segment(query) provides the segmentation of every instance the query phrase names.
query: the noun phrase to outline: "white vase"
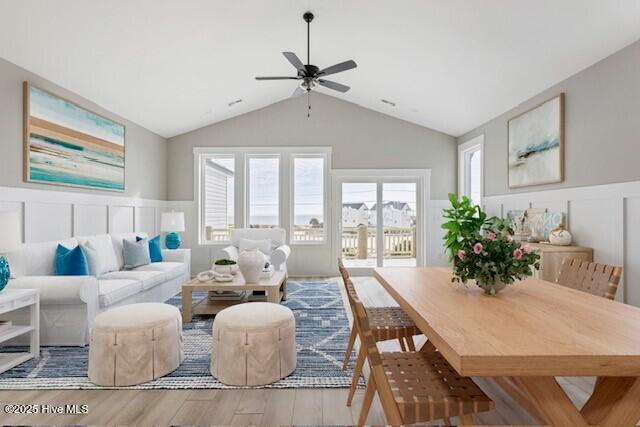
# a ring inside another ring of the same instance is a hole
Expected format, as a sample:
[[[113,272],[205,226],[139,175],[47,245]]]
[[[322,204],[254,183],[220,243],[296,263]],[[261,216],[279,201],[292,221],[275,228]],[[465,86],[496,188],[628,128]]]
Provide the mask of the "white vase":
[[[572,235],[565,229],[563,224],[561,224],[556,228],[549,232],[549,240],[552,245],[563,246],[569,246],[572,242]]]
[[[265,264],[265,257],[263,253],[257,249],[244,250],[239,256],[238,261],[238,265],[246,283],[257,283]]]

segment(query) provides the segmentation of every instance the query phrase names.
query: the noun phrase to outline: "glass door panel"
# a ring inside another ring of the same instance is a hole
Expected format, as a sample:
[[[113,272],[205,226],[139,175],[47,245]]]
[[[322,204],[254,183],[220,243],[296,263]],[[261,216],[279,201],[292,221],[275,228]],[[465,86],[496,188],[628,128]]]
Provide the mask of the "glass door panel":
[[[382,245],[384,250],[383,255],[383,266],[409,266],[413,267],[417,265],[416,259],[417,237],[416,227],[417,223],[417,186],[416,182],[400,183],[392,183],[384,182],[382,186],[382,202],[380,206],[382,210],[382,228],[381,232],[383,237]]]
[[[342,199],[341,214],[341,231],[340,235],[341,251],[345,266],[351,268],[372,268],[377,266],[377,232],[375,223],[377,216],[376,208],[377,200],[377,184],[373,182],[365,183],[343,182],[341,188]]]

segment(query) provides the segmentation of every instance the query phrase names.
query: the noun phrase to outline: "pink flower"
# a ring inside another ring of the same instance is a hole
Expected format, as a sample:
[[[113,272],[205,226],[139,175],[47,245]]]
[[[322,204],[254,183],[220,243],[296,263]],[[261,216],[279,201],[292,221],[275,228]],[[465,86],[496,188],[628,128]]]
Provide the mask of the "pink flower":
[[[513,240],[513,236],[511,235],[507,235],[506,238],[508,242],[512,242]]]
[[[532,249],[532,248],[529,244],[525,244],[522,248],[524,251],[524,252],[528,254],[531,253]]]
[[[521,249],[517,248],[518,249],[515,249],[513,253],[513,257],[518,260],[522,257],[523,253],[523,251]]]
[[[475,254],[479,254],[482,253],[483,249],[483,245],[482,244],[478,242],[473,247],[474,252]]]
[[[457,255],[460,260],[464,260],[465,255],[465,251],[461,249],[457,253]]]
[[[492,241],[496,238],[496,234],[492,232],[488,232],[487,235],[487,239]]]

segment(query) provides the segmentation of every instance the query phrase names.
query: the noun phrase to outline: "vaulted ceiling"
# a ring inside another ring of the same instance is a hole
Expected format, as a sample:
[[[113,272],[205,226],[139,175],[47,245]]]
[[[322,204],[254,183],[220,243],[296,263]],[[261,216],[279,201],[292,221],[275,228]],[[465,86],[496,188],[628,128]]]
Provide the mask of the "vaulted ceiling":
[[[301,16],[308,9],[316,16],[311,28],[311,63],[324,67],[352,58],[358,63],[358,68],[331,77],[353,88],[344,95],[320,87],[319,91],[399,118],[454,135],[461,134],[498,115],[535,94],[640,39],[640,0],[343,0],[339,1],[313,0],[107,0],[0,0],[0,56],[87,98],[163,136],[169,137],[277,102],[290,96],[296,86],[294,81],[256,82],[255,75],[295,75],[295,71],[282,55],[283,50],[296,52],[301,59],[306,57],[306,28]],[[396,103],[395,107],[381,102],[382,98]],[[227,105],[240,98],[242,103]]]

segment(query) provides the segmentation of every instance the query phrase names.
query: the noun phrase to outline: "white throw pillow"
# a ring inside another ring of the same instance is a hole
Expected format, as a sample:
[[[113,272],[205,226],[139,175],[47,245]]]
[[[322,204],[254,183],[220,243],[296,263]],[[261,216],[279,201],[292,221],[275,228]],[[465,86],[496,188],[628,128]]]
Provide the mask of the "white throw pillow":
[[[239,241],[239,252],[242,252],[248,250],[256,249],[260,250],[263,254],[268,255],[271,253],[271,239],[259,240],[253,240],[241,238]]]
[[[90,242],[93,247],[96,251],[100,260],[100,271],[96,272],[98,277],[105,273],[119,270],[119,268],[113,243],[111,238],[108,234],[99,235],[86,237],[79,237],[78,239],[80,243],[85,245]]]
[[[82,250],[86,257],[89,270],[89,275],[93,276],[97,278],[103,273],[103,269],[101,261],[100,256],[96,249],[90,241],[87,241],[86,244],[80,244]]]

